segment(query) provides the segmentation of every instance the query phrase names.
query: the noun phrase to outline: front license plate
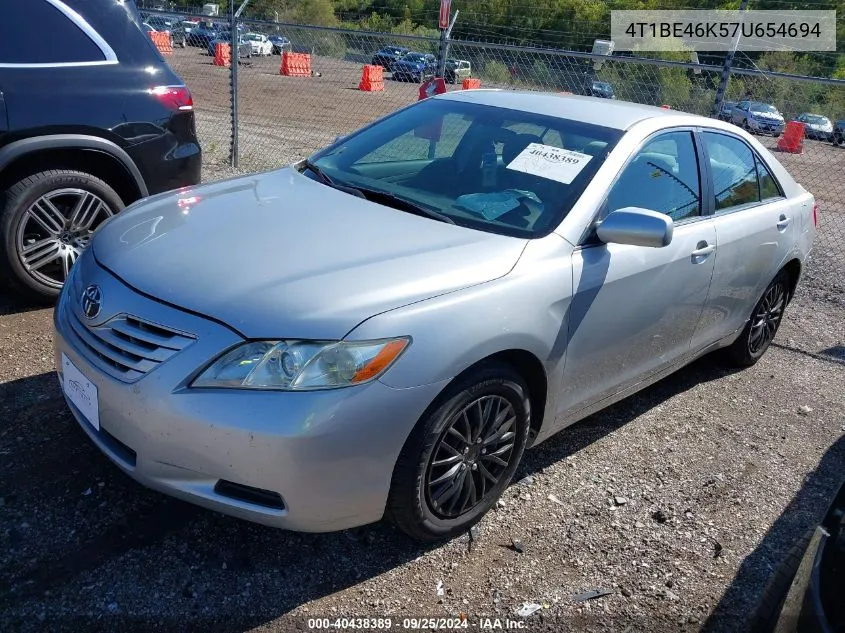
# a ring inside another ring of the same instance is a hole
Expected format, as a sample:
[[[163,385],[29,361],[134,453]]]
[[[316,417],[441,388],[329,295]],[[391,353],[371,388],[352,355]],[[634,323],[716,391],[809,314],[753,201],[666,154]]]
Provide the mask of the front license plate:
[[[62,360],[63,390],[69,400],[74,404],[84,417],[95,429],[100,430],[98,398],[97,388],[70,360],[66,355],[62,353]]]

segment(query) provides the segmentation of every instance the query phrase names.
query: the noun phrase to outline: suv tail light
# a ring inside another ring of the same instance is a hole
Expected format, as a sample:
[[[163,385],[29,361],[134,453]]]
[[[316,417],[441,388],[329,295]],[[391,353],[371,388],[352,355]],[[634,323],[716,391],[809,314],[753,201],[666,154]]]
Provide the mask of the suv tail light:
[[[184,111],[189,111],[193,110],[193,103],[192,96],[189,90],[185,85],[179,86],[157,86],[149,90],[149,93],[156,97],[162,103],[173,110]]]
[[[818,213],[818,204],[814,202],[813,211],[813,218],[814,226],[817,227],[817,223],[818,223],[817,219]]]

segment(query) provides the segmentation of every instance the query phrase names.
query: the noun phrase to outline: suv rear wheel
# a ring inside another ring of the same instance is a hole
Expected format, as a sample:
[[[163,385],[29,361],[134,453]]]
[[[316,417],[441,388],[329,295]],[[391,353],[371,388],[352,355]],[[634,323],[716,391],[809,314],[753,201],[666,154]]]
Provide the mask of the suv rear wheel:
[[[124,208],[124,203],[114,189],[102,180],[85,172],[70,170],[50,170],[36,173],[21,180],[8,189],[0,202],[0,278],[9,285],[39,299],[53,300],[58,295],[72,265],[87,245],[93,233],[102,222]]]

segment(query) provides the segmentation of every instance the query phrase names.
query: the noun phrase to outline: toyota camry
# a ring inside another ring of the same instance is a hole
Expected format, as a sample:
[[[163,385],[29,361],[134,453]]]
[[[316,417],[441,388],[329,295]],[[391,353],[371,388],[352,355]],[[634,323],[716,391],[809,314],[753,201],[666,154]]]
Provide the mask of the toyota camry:
[[[121,469],[150,488],[241,518],[293,530],[330,532],[389,518],[415,539],[450,538],[479,520],[506,488],[526,449],[712,351],[734,366],[752,366],[768,350],[801,275],[816,232],[816,201],[753,136],[730,124],[675,111],[598,98],[512,91],[476,90],[439,95],[392,113],[290,167],[150,197],[104,223],[72,270],[55,310],[57,368],[68,405],[85,433]]]

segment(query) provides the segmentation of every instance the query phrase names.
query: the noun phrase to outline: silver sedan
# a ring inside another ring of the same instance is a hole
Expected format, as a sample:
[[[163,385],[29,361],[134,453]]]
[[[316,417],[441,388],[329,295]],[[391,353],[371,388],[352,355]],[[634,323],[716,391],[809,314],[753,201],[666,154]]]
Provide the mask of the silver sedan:
[[[244,519],[295,530],[332,531],[389,518],[414,538],[430,540],[451,537],[479,520],[508,485],[525,449],[669,374],[703,354],[719,350],[726,362],[749,367],[766,353],[801,275],[816,232],[815,199],[750,135],[727,123],[668,110],[597,98],[480,89],[441,95],[397,111],[290,167],[148,198],[105,223],[70,273],[55,312],[57,366],[68,404],[85,433],[121,469],[150,488]]]

